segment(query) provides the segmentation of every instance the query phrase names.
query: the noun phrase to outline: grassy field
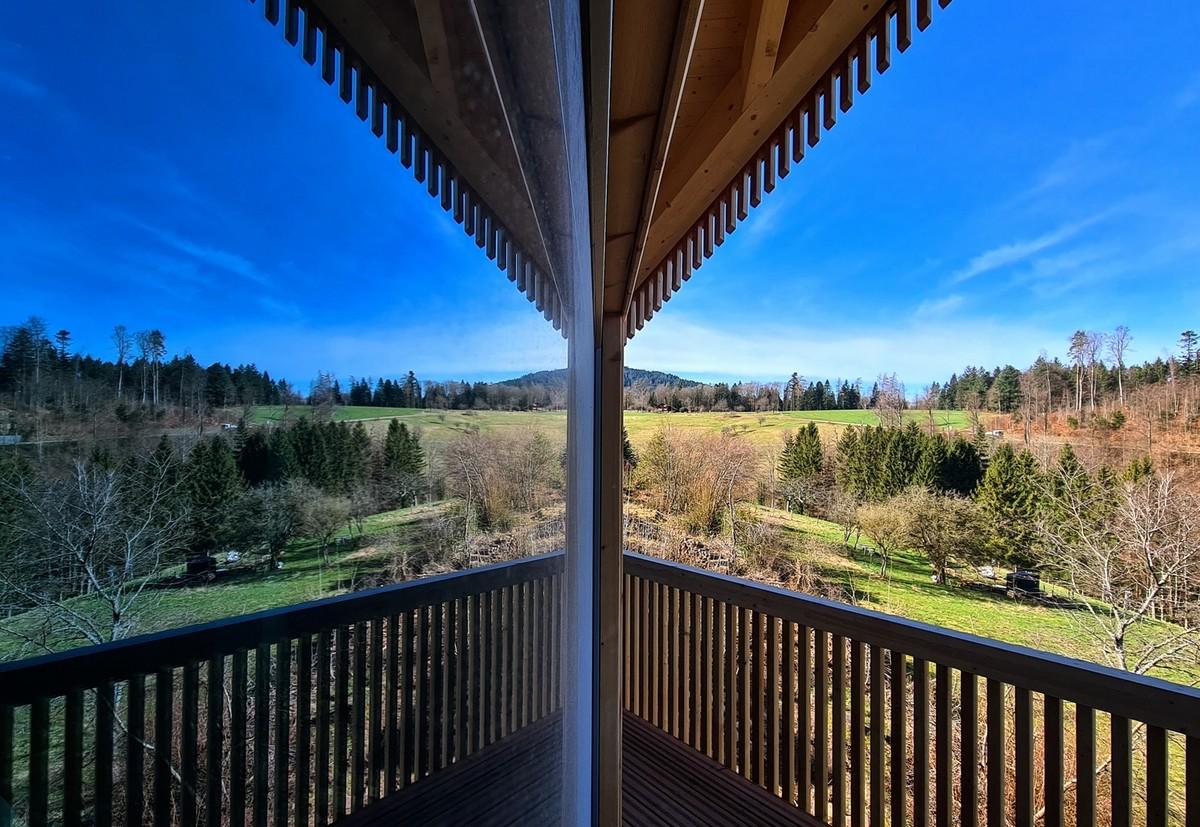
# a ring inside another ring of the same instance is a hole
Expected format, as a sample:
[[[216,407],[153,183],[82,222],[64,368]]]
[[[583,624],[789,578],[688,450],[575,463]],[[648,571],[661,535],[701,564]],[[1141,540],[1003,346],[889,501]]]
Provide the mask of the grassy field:
[[[210,584],[190,586],[166,586],[148,589],[137,607],[138,626],[134,634],[142,634],[310,601],[350,591],[363,581],[384,574],[388,559],[371,544],[371,536],[396,531],[402,543],[408,537],[415,543],[421,522],[442,511],[443,504],[421,506],[374,515],[364,522],[365,540],[345,552],[331,549],[329,563],[323,566],[317,543],[301,540],[293,542],[283,555],[284,569],[276,571],[241,569]],[[44,653],[28,644],[26,638],[40,638],[45,621],[40,612],[32,611],[0,622],[0,661]],[[91,598],[81,597],[72,601],[72,609],[83,614],[99,616],[104,608]],[[50,642],[53,647],[63,649],[86,644],[84,640],[58,639]],[[341,536],[349,536],[348,530],[343,530]]]
[[[874,411],[855,410],[851,411],[807,411],[760,413],[723,412],[679,413],[629,411],[625,412],[625,424],[634,445],[639,448],[657,431],[664,427],[701,430],[715,433],[726,431],[744,436],[758,444],[773,444],[781,441],[784,435],[810,422],[816,422],[824,439],[834,440],[846,426],[878,425],[878,418]],[[565,439],[567,416],[564,411],[450,411],[404,408],[382,408],[359,406],[344,406],[335,411],[337,421],[365,421],[372,432],[382,432],[391,418],[396,418],[410,426],[419,428],[426,443],[437,447],[470,430],[541,430],[559,441]],[[282,406],[263,406],[255,410],[254,422],[262,424],[281,422],[311,415],[311,409],[305,406],[292,406],[285,417]],[[934,411],[934,421],[939,428],[950,430],[969,428],[969,422],[965,411]],[[928,412],[908,411],[905,419],[923,424],[928,421]]]
[[[842,530],[836,523],[762,507],[759,511],[765,521],[777,526],[799,554],[805,555],[826,579],[849,586],[859,605],[914,620],[1084,660],[1107,663],[1095,637],[1090,614],[1085,609],[1069,609],[1009,598],[1002,594],[956,584],[945,585],[932,582],[933,569],[921,555],[902,551],[894,556],[888,578],[880,577],[877,557],[842,549]],[[1200,680],[1200,664],[1195,669],[1181,670],[1169,669],[1155,673],[1158,677],[1190,684]],[[1166,633],[1174,629],[1166,624],[1148,624],[1140,634]],[[803,541],[812,537],[828,543],[827,549]]]

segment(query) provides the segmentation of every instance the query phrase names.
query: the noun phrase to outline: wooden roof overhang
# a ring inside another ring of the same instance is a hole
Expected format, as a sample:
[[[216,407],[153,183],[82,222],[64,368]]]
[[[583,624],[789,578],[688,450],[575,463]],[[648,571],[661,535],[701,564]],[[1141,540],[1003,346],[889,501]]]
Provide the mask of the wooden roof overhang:
[[[584,94],[587,98],[588,189],[594,320],[619,313],[627,337],[632,337],[722,244],[891,63],[932,20],[936,0],[582,0]],[[572,216],[568,111],[560,83],[564,46],[556,39],[557,0],[257,0],[268,22],[282,26],[284,37],[371,129],[557,329],[570,321],[571,238],[579,216]]]

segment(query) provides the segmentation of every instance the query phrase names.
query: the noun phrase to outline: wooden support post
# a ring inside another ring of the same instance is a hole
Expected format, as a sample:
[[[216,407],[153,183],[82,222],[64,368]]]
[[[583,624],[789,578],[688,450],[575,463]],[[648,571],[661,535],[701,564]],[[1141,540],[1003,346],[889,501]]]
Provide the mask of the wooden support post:
[[[623,684],[622,619],[623,555],[623,351],[625,338],[622,316],[607,313],[602,319],[600,343],[597,353],[597,377],[596,432],[597,524],[599,540],[597,621],[599,638],[596,751],[598,824],[618,826],[621,822],[621,688]]]

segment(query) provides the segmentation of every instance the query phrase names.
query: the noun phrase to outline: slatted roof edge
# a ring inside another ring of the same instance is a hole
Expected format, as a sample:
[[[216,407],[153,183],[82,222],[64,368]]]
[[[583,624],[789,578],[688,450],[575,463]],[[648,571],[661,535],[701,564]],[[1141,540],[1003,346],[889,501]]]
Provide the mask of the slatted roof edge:
[[[372,132],[414,177],[464,231],[551,324],[565,336],[567,321],[554,279],[538,267],[529,253],[520,247],[493,209],[479,196],[396,97],[371,72],[366,62],[351,49],[333,25],[318,11],[303,0],[261,0],[265,22],[277,28],[282,21],[283,38],[291,47],[298,47],[300,56],[309,66],[319,66],[321,77],[329,86],[337,85],[340,99],[354,110],[360,120],[369,124]]]
[[[912,43],[912,23],[922,32],[932,24],[934,0],[914,0],[901,0],[891,0],[874,16],[782,121],[772,130],[749,162],[734,176],[660,262],[650,270],[650,276],[635,288],[626,319],[626,339],[631,339],[712,254],[761,201],[764,193],[773,192],[778,179],[788,176],[792,164],[804,160],[805,146],[816,147],[822,133],[836,126],[838,109],[845,113],[852,107],[856,93],[865,94],[871,86],[873,73],[880,76],[891,66],[891,43],[903,54]],[[937,5],[945,9],[952,0],[937,0]],[[875,44],[874,61],[870,60],[872,40]]]

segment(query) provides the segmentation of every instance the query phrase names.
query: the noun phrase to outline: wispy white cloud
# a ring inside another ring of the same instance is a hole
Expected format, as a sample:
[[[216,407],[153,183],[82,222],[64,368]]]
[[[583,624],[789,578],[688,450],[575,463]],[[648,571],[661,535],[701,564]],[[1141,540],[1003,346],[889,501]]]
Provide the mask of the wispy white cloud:
[[[1172,101],[1174,108],[1178,110],[1182,110],[1190,108],[1200,102],[1200,72],[1197,72],[1179,89]]]
[[[238,253],[189,239],[174,232],[131,218],[130,222],[170,249],[187,257],[200,266],[232,275],[264,287],[273,286],[273,279],[248,258]]]
[[[955,293],[944,296],[925,299],[916,308],[914,315],[919,318],[933,318],[943,316],[961,309],[967,301],[963,295]]]
[[[1057,347],[1061,334],[1027,323],[1003,324],[975,319],[947,319],[935,326],[916,318],[888,326],[880,325],[825,329],[784,325],[758,326],[731,331],[725,326],[711,325],[680,314],[665,314],[652,322],[630,342],[626,362],[639,367],[670,370],[701,377],[739,377],[747,379],[778,380],[795,371],[814,376],[871,379],[882,372],[894,372],[913,385],[944,376],[966,364],[1004,364],[1027,354]]]
[[[318,369],[332,371],[340,376],[396,376],[413,369],[422,379],[479,378],[483,373],[517,375],[529,371],[562,367],[566,364],[566,342],[533,311],[508,314],[489,323],[448,322],[439,324],[416,324],[365,328],[349,332],[339,321],[326,328],[316,319],[309,323],[254,325],[240,324],[222,334],[220,359],[262,361],[263,341],[271,342],[272,373],[300,381]]]
[[[30,99],[38,100],[46,98],[49,93],[47,88],[26,77],[8,69],[0,69],[0,94],[8,94]]]
[[[987,273],[1021,263],[1042,252],[1057,246],[1077,236],[1083,231],[1108,217],[1112,211],[1106,211],[1081,220],[1066,224],[1036,237],[1018,240],[991,248],[971,258],[967,264],[952,274],[947,281],[951,285],[957,285]]]

